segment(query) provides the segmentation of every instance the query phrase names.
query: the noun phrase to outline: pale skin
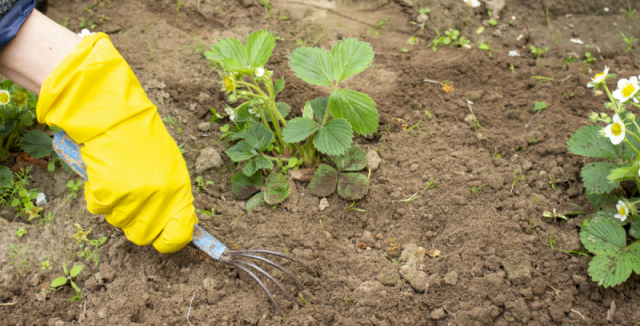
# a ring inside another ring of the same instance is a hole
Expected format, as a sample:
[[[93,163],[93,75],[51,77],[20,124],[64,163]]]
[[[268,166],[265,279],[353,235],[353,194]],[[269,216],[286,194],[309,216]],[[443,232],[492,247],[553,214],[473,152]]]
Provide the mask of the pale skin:
[[[83,39],[79,36],[58,24],[41,13],[34,9],[21,28],[16,36],[0,54],[0,74],[11,80],[35,94],[39,94],[41,87],[45,80],[61,62]]]

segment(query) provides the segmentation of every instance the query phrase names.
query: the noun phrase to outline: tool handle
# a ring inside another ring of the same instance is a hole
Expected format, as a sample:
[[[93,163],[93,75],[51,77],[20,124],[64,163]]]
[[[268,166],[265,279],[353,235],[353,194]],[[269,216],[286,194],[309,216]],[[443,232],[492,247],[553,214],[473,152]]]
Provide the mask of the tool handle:
[[[86,181],[88,180],[87,168],[82,158],[81,151],[81,145],[76,142],[68,135],[63,131],[55,134],[53,138],[53,148],[60,158],[75,172]],[[196,247],[215,260],[219,260],[226,250],[226,246],[201,227],[195,223],[192,242]]]

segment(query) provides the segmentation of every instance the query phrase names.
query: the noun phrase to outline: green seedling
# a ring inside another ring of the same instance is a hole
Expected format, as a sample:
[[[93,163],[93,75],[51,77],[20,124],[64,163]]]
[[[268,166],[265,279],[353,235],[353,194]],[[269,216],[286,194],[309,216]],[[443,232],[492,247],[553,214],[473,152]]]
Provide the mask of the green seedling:
[[[480,125],[480,124],[472,110],[471,104],[473,104],[474,103],[465,98],[466,102],[467,100],[468,105],[472,118],[474,129],[476,132],[478,129],[487,129]]]
[[[620,11],[625,14],[627,21],[631,22],[634,14],[636,13],[637,9],[632,9],[630,4],[629,6],[628,4],[628,8],[626,11],[624,8],[620,8]]]
[[[20,238],[28,233],[29,232],[22,227],[18,227],[20,228],[14,232],[19,238]]]
[[[497,158],[502,159],[502,157],[501,153],[498,152],[497,147],[494,146],[494,152],[493,157]]]
[[[545,16],[547,25],[550,25],[551,23],[550,14],[549,16],[549,11],[547,8],[545,11]]]
[[[477,187],[472,187],[470,190],[472,195],[479,195],[479,191],[484,187],[488,185],[489,184],[483,184]]]
[[[388,29],[384,26],[388,24],[390,20],[389,16],[387,16],[383,18],[374,26],[369,26],[367,30],[367,34],[369,34],[380,35],[382,30],[386,31]]]
[[[567,94],[569,93],[563,92],[563,97],[568,100],[569,99],[573,98],[575,95],[575,93]]]
[[[555,41],[556,46],[559,46],[560,40],[560,35],[557,30],[553,29]]]
[[[92,29],[96,28],[97,25],[93,23],[92,19],[90,17],[84,16],[79,23],[79,28],[82,29]]]
[[[582,61],[588,64],[590,64],[596,61],[596,58],[592,56],[593,55],[589,52],[586,52],[584,56],[585,56],[584,60]]]
[[[173,126],[177,123],[177,119],[174,117],[169,116],[165,116],[166,117],[162,118],[162,121],[166,124]]]
[[[272,173],[278,160],[285,161],[292,157],[302,161],[305,166],[314,166],[321,162],[323,157],[329,156],[336,162],[339,172],[327,165],[320,165],[309,186],[313,194],[332,192],[337,188],[340,195],[349,200],[361,199],[368,190],[368,178],[357,173],[342,173],[359,171],[366,166],[366,154],[352,146],[354,134],[367,135],[378,131],[378,113],[372,100],[365,94],[340,87],[343,80],[364,70],[370,66],[374,56],[372,49],[368,44],[354,39],[344,39],[337,42],[330,51],[308,47],[297,48],[290,55],[290,66],[297,77],[312,85],[332,87],[331,97],[319,97],[307,102],[300,117],[287,120],[291,107],[286,103],[277,101],[277,96],[285,87],[284,78],[272,79],[274,72],[264,68],[270,57],[275,46],[275,35],[262,29],[250,34],[244,43],[232,38],[219,40],[205,55],[213,64],[220,66],[223,73],[222,87],[230,104],[241,103],[234,108],[228,107],[228,116],[233,126],[225,130],[235,132],[225,137],[239,142],[225,152],[234,163],[245,163],[243,170],[235,174],[231,180],[232,191],[238,198],[247,199],[262,189],[263,199],[269,205],[274,206],[283,202],[291,192],[289,181],[280,173]],[[319,62],[332,62],[329,66]]]
[[[547,82],[553,82],[554,80],[554,79],[550,77],[540,76],[533,76],[530,78],[534,79],[538,80],[538,81],[534,87],[537,87],[539,84]]]
[[[513,73],[515,73],[515,66],[513,64],[509,63],[508,69]]]
[[[413,36],[411,36],[407,41],[406,43],[409,45],[414,45],[419,41]]]
[[[299,293],[299,296],[305,305],[307,304],[307,302],[303,296],[302,293]]]
[[[9,261],[6,265],[14,265],[22,268],[24,274],[27,272],[28,262],[31,251],[29,248],[28,243],[20,247],[16,244],[13,244],[9,246],[7,254],[9,257]]]
[[[414,129],[418,129],[419,131],[420,127],[419,129],[419,124],[420,124],[422,120],[419,120],[416,124],[412,126],[407,128],[407,129],[404,130],[406,131],[410,131]]]
[[[434,184],[434,178],[432,173],[431,175],[431,179],[429,183],[421,190],[426,191],[428,191],[430,189],[437,188],[435,187],[442,189],[442,187],[440,185]]]
[[[563,249],[555,248],[554,245],[556,242],[553,238],[553,232],[554,230],[552,229],[548,240],[548,244],[544,244],[552,248],[552,249],[570,254],[588,256],[590,256],[589,252],[580,250],[576,251],[565,250]]]
[[[366,212],[364,211],[366,210],[355,207],[355,201],[353,201],[349,206],[345,208],[345,211],[349,211]]]
[[[426,7],[424,8],[419,9],[419,13],[422,14],[429,14],[431,11],[431,9]]]
[[[212,181],[208,180],[205,182],[202,176],[197,176],[196,179],[196,193],[199,194],[201,189],[205,189],[207,185],[212,185],[215,183]]]
[[[551,187],[555,192],[556,188],[556,184],[562,182],[562,180],[556,179],[554,175],[550,174],[549,175],[549,183]]]
[[[623,78],[617,81],[607,81],[617,77],[605,71],[597,75],[588,86],[607,95],[609,101],[604,104],[605,109],[612,111],[613,118],[606,112],[592,113],[590,119],[594,124],[578,129],[568,141],[568,149],[572,154],[595,158],[582,167],[580,175],[589,201],[596,210],[581,226],[580,239],[585,248],[593,255],[588,271],[593,281],[605,287],[613,287],[626,281],[633,271],[640,271],[640,217],[638,213],[638,198],[618,197],[627,195],[619,190],[622,181],[633,181],[637,188],[632,193],[637,192],[640,179],[638,172],[640,165],[640,130],[634,113],[627,111],[626,106],[635,104],[637,97],[637,84]],[[621,87],[611,92],[607,85],[615,85]],[[608,126],[603,127],[600,121]],[[584,212],[573,212],[579,214]]]
[[[407,48],[403,48],[401,51],[401,52],[406,53],[410,52],[409,51]]]
[[[520,172],[519,171],[515,171],[511,189],[510,192],[513,192],[513,190],[515,186],[518,182],[524,182],[525,180],[525,179],[524,175],[520,174]]]
[[[12,200],[11,205],[18,213],[20,215],[29,214],[29,221],[34,218],[40,217],[41,207],[36,207],[33,202],[36,198],[38,194],[36,189],[27,190],[26,188],[20,188],[17,192],[19,198],[15,198]]]
[[[217,112],[214,108],[210,108],[210,112],[212,113],[212,118],[211,116],[210,122],[211,124],[216,123],[222,120],[225,117],[222,115],[217,113]]]
[[[478,45],[479,49],[486,51],[488,51],[488,56],[491,57],[493,52],[498,52],[498,50],[492,49],[491,46],[491,41],[485,44],[485,43],[478,41]]]
[[[542,216],[548,218],[553,218],[554,222],[556,222],[556,219],[559,218],[566,220],[568,220],[566,216],[562,214],[556,212],[556,211],[555,207],[552,212],[546,211],[543,212]]]
[[[50,260],[48,259],[41,262],[41,270],[45,270],[47,269],[51,270],[52,268],[52,266],[50,264]]]
[[[517,145],[515,148],[516,151],[521,151],[523,152],[527,150],[527,148],[524,148]]]
[[[209,211],[201,209],[195,209],[196,214],[197,213],[204,214],[213,218],[217,217],[216,216],[216,211],[215,213],[216,206],[215,206]],[[251,213],[250,211],[247,213]]]
[[[548,47],[540,48],[542,47],[536,47],[532,45],[531,44],[530,49],[532,54],[536,55],[536,60],[540,58],[542,54],[543,54],[548,51]]]
[[[62,207],[71,199],[76,199],[79,193],[83,186],[81,180],[76,180],[75,184],[74,182],[75,181],[71,180],[67,183],[68,190],[68,194],[63,200],[60,207]]]
[[[627,36],[621,31],[618,32],[622,35],[624,43],[627,44],[627,48],[626,51],[628,52],[632,52],[634,45],[632,45],[638,41],[632,34],[629,38],[625,37]]]
[[[91,227],[88,232],[84,232],[82,228],[79,224],[75,223],[74,226],[77,227],[77,233],[69,237],[77,240],[76,244],[79,245],[85,242],[89,241],[87,237],[91,232]]]
[[[258,4],[262,5],[265,9],[266,12],[264,18],[266,19],[272,16],[273,10],[269,0],[260,0],[262,1],[258,1]]]
[[[577,58],[571,55],[569,55],[563,59],[561,63],[562,63],[562,68],[566,70],[569,68],[569,64],[572,63],[577,62],[578,60]]]
[[[176,13],[179,13],[179,11],[182,6],[184,2],[182,1],[178,1],[176,5]]]
[[[66,260],[63,264],[63,271],[66,276],[61,276],[52,281],[50,287],[53,289],[57,289],[69,283],[72,287],[76,295],[74,297],[67,299],[70,301],[82,301],[83,293],[76,284],[73,280],[78,274],[82,271],[83,267],[82,265],[76,265],[70,270],[67,269]]]
[[[460,47],[471,42],[467,39],[463,36],[460,36],[460,31],[452,29],[445,31],[445,35],[441,35],[437,29],[435,29],[437,35],[432,41],[430,45],[433,51],[437,51],[437,47],[440,45],[450,45],[454,47]]]
[[[93,261],[97,269],[99,266],[99,259],[98,248],[108,239],[105,237],[100,237],[99,239],[89,240],[87,245],[83,242],[79,245],[83,250],[76,253],[78,257],[85,259],[85,262]],[[93,249],[90,247],[93,246]]]
[[[533,112],[535,113],[542,110],[547,109],[547,104],[544,102],[536,102],[535,101],[534,106],[532,109]]]
[[[477,28],[476,33],[477,34],[481,34],[483,33],[485,28],[482,26],[481,26]]]
[[[182,137],[183,129],[182,125],[182,121],[181,116],[178,116],[178,125],[177,129],[179,137]]]

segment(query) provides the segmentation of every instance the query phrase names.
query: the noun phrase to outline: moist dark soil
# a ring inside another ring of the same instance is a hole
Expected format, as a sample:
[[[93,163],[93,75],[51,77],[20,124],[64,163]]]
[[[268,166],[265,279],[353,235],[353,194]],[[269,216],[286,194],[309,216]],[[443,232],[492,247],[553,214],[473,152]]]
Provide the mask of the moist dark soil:
[[[299,202],[282,207],[260,207],[247,215],[244,201],[234,198],[228,179],[239,170],[223,153],[223,166],[199,174],[215,184],[194,194],[196,209],[216,209],[216,218],[200,214],[200,225],[231,248],[263,248],[283,252],[310,264],[318,274],[280,259],[274,259],[299,277],[307,287],[291,304],[271,283],[267,284],[286,316],[278,317],[263,290],[245,273],[207,258],[191,245],[174,254],[160,254],[151,247],[138,247],[98,216],[88,213],[82,194],[61,207],[68,181],[78,177],[60,169],[52,173],[35,166],[31,185],[48,195],[44,210],[57,213],[54,221],[42,225],[18,219],[10,208],[2,208],[0,243],[0,323],[4,325],[232,325],[605,325],[634,325],[640,321],[640,276],[633,274],[626,283],[606,290],[590,280],[587,270],[590,257],[566,252],[584,250],[577,235],[585,215],[556,221],[542,217],[542,211],[594,211],[585,196],[579,173],[586,160],[568,153],[566,143],[572,133],[585,124],[591,111],[601,112],[605,97],[585,88],[589,78],[607,66],[621,78],[640,74],[638,44],[628,53],[618,31],[640,39],[640,18],[627,21],[620,8],[640,8],[638,1],[570,0],[506,1],[495,27],[488,25],[487,4],[473,10],[460,0],[428,1],[410,0],[348,1],[272,1],[273,13],[266,19],[267,10],[252,0],[206,0],[177,2],[171,0],[51,1],[48,16],[77,32],[83,17],[97,25],[93,30],[107,32],[158,107],[161,116],[180,117],[184,130],[180,135],[177,124],[167,128],[186,151],[184,155],[194,180],[196,158],[208,146],[222,153],[233,144],[220,140],[222,123],[198,127],[210,118],[209,108],[225,109],[220,79],[200,53],[199,39],[205,47],[223,37],[245,38],[251,31],[267,28],[281,38],[267,67],[287,81],[279,100],[290,104],[295,117],[308,99],[329,94],[328,89],[308,85],[293,75],[288,63],[289,54],[300,45],[329,48],[343,37],[356,37],[370,43],[377,54],[370,68],[345,82],[346,86],[371,95],[380,113],[379,132],[369,138],[356,137],[356,146],[379,153],[383,163],[371,173],[369,193],[353,205],[362,211],[345,209],[352,204],[332,194],[324,211],[319,208],[320,199],[308,193],[306,183],[296,181]],[[62,274],[62,263],[85,266],[75,282],[84,290],[83,302],[69,301],[74,291],[68,286],[45,295],[51,281]],[[91,231],[89,239],[109,238],[98,250],[99,264],[79,257],[75,239],[76,223]],[[470,50],[441,45],[434,53],[428,45],[435,35],[453,27],[472,41]],[[25,266],[13,265],[7,249],[13,244],[30,246]],[[424,28],[413,23],[422,7],[432,8]],[[294,293],[296,285],[276,270],[267,269]],[[530,45],[550,48],[538,61],[528,50]],[[477,41],[490,42],[494,53],[478,50]],[[534,102],[546,102],[548,108],[532,116]],[[579,60],[563,67],[562,60],[571,54]],[[454,90],[446,93],[439,82],[450,81]],[[13,232],[21,226],[29,232],[19,239]],[[597,60],[592,63],[582,62],[587,51]],[[41,262],[49,258],[53,269],[41,269]],[[411,35],[419,39],[416,45],[405,44]],[[553,81],[541,82],[532,76],[551,77]]]

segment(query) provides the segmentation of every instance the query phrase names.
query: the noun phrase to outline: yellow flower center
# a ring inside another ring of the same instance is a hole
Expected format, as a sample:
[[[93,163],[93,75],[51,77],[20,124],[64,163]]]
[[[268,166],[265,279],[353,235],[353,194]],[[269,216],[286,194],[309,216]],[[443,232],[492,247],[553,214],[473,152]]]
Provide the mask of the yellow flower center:
[[[633,84],[629,83],[623,88],[622,89],[622,94],[626,99],[626,97],[630,97],[635,91],[636,90]]]
[[[27,97],[25,93],[23,92],[15,92],[14,95],[13,99],[16,106],[20,107],[21,106],[26,105],[27,101]]]
[[[235,81],[231,78],[227,76],[227,77],[224,78],[224,86],[226,90],[230,92],[234,90],[235,90],[236,86]]]
[[[612,126],[611,131],[614,136],[618,136],[621,135],[622,131],[622,127],[620,123],[619,122],[615,122]]]
[[[8,93],[3,92],[1,93],[0,94],[0,104],[4,105],[8,104],[10,98]]]
[[[605,76],[605,74],[603,71],[602,73],[596,74],[594,79],[597,80],[601,79],[600,78]]]
[[[624,216],[626,215],[626,211],[625,206],[621,206],[621,208],[619,210],[619,214]]]

